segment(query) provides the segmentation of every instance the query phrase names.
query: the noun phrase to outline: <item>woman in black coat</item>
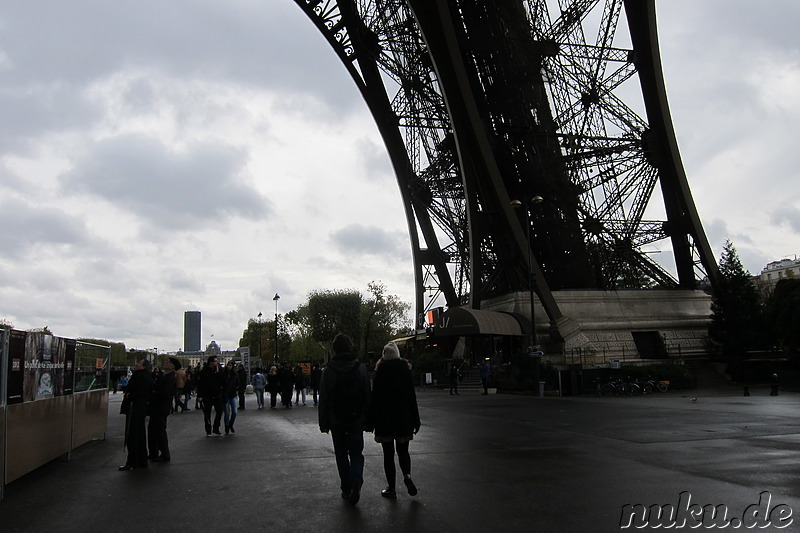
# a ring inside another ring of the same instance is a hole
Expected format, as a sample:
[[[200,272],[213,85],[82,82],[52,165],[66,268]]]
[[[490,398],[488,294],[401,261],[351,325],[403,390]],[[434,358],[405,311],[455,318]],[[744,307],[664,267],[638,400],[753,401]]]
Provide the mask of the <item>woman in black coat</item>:
[[[280,390],[280,376],[278,370],[276,366],[272,366],[266,376],[267,380],[267,384],[266,388],[269,393],[270,397],[270,406],[273,410],[276,406],[276,399],[278,394]]]
[[[400,356],[397,346],[392,342],[384,347],[382,357],[376,365],[372,394],[366,424],[368,430],[374,430],[376,442],[381,444],[384,457],[384,469],[388,485],[381,493],[386,498],[396,498],[395,484],[396,472],[394,459],[395,447],[400,466],[409,495],[414,496],[418,491],[411,477],[411,462],[408,445],[420,428],[420,420],[411,368],[409,362]]]
[[[128,452],[126,463],[118,469],[124,471],[136,468],[148,468],[148,461],[147,438],[145,424],[151,394],[154,384],[150,371],[149,360],[143,359],[136,363],[134,371],[125,390],[125,396],[123,402],[127,403],[125,444]]]

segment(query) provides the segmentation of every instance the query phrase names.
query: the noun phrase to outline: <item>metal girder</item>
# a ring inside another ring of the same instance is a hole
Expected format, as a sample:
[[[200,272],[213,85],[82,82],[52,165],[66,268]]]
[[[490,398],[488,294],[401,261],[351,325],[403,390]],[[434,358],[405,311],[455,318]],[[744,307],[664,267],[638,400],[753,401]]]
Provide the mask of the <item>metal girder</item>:
[[[672,129],[658,54],[654,0],[527,0],[508,2],[462,0],[295,0],[321,31],[352,76],[374,116],[392,160],[402,194],[414,252],[418,313],[426,307],[424,293],[443,294],[449,306],[468,303],[477,308],[486,297],[527,289],[529,268],[535,273],[536,292],[553,321],[561,316],[550,291],[559,289],[670,286],[695,287],[704,276],[715,282],[717,269],[693,202]],[[672,248],[677,278],[647,254],[655,247]],[[538,194],[546,201],[527,210],[513,211],[510,199],[527,200]],[[629,39],[616,33],[623,10],[630,30]],[[641,100],[628,101],[637,81]],[[660,185],[662,206],[654,193]]]

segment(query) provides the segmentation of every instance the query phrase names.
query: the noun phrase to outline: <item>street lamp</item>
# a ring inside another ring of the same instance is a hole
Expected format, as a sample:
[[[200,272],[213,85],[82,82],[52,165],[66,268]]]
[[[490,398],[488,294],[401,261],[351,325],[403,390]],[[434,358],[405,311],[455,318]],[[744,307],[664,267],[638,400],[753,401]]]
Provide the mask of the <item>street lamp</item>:
[[[259,338],[258,343],[259,350],[258,354],[259,364],[263,366],[264,364],[262,361],[262,351],[263,331],[262,314],[260,311],[257,316],[258,320],[258,334]]]
[[[542,354],[537,342],[535,314],[535,277],[533,267],[531,232],[531,207],[542,202],[543,198],[537,195],[532,197],[525,207],[526,221],[526,230],[528,261],[528,282],[530,306],[530,315],[531,329],[530,336],[529,355],[534,357],[534,382],[538,387],[540,374],[539,371],[539,358]],[[518,209],[523,207],[523,202],[515,199],[510,202],[511,208]]]
[[[277,292],[273,298],[273,301],[275,301],[275,362],[279,361],[278,354],[278,300],[281,298]]]

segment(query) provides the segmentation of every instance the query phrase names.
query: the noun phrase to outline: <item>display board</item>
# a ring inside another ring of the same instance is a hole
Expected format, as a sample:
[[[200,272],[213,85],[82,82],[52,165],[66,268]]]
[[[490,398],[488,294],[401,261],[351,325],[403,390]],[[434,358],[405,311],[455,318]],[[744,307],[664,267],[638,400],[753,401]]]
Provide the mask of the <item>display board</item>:
[[[9,339],[7,397],[8,404],[14,404],[53,398],[73,394],[73,374],[76,340],[58,337],[40,332],[28,332],[11,330]]]

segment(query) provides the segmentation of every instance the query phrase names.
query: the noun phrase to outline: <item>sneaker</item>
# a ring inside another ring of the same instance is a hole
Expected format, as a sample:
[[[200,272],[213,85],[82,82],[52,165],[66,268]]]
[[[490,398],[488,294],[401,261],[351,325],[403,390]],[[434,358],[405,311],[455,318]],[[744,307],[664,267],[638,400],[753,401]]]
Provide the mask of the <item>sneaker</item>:
[[[397,495],[395,490],[390,488],[385,489],[381,491],[381,496],[387,498],[392,499],[396,499]]]
[[[361,488],[364,482],[360,480],[353,481],[353,483],[350,494],[348,499],[349,503],[353,506],[357,505],[357,504],[360,499]]]
[[[407,487],[408,493],[411,496],[415,496],[418,492],[418,490],[414,483],[410,477],[404,479],[404,483]]]

